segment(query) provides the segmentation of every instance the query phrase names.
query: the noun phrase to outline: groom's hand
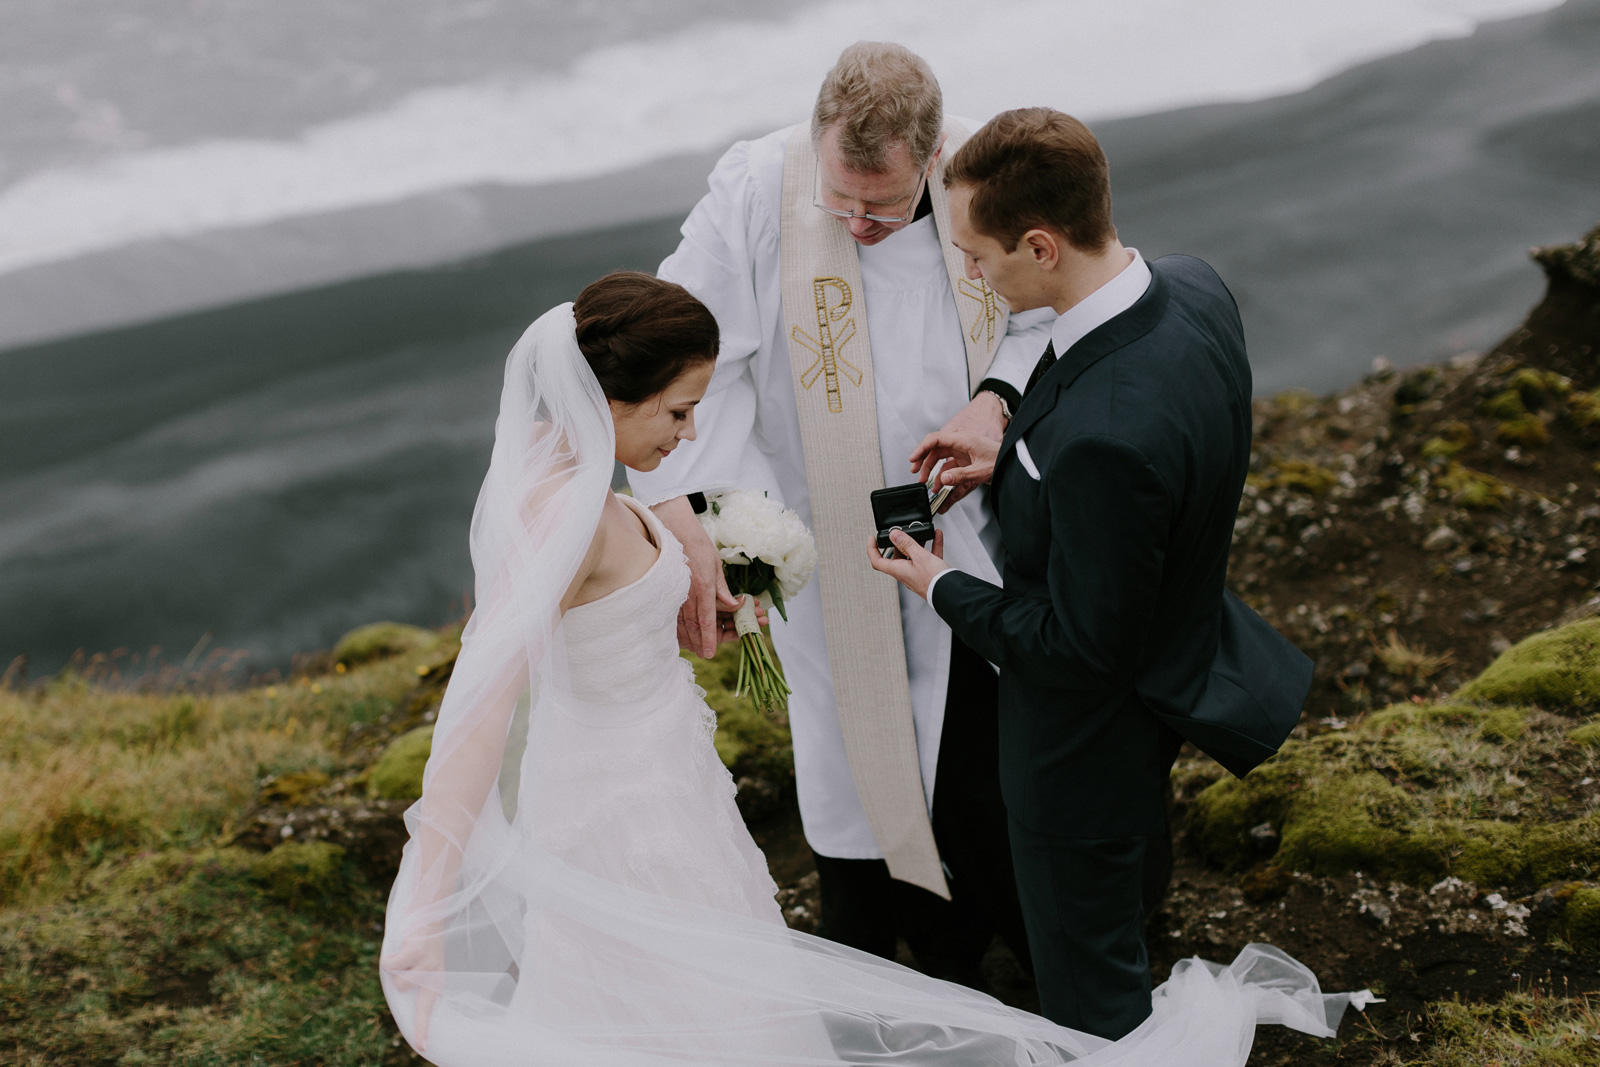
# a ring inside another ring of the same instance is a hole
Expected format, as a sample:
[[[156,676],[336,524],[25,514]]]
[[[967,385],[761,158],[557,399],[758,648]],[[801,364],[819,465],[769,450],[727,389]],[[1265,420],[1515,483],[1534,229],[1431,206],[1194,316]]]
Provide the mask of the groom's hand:
[[[951,486],[952,491],[943,511],[975,489],[991,480],[1001,440],[974,433],[940,430],[926,436],[909,457],[912,471],[920,482],[927,482],[934,468],[942,459],[944,466],[939,472],[935,489]]]
[[[691,578],[688,598],[680,608],[678,619],[678,638],[680,646],[708,659],[715,655],[723,630],[718,611],[732,612],[741,602],[729,592],[716,548],[684,495],[654,505],[651,509],[679,541],[690,569]]]
[[[914,539],[896,528],[889,534],[897,553],[895,559],[884,559],[877,546],[875,537],[869,538],[868,545],[871,564],[874,569],[890,575],[917,595],[925,599],[928,587],[934,576],[948,568],[942,559],[943,531],[936,531],[931,552],[924,548]]]

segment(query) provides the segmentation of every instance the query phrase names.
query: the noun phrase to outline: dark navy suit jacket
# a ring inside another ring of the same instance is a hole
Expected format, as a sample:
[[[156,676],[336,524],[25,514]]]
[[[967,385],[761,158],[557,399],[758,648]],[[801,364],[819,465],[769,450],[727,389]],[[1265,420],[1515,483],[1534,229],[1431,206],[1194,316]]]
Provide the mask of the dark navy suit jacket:
[[[1030,829],[1088,839],[1164,833],[1163,786],[1176,745],[1175,729],[1241,774],[1277,748],[1298,716],[1311,675],[1309,661],[1223,588],[1232,530],[1249,462],[1251,378],[1237,306],[1216,273],[1200,259],[1169,255],[1151,263],[1152,281],[1137,303],[1072,345],[1029,391],[1003,439],[990,491],[1007,553],[1001,589],[965,573],[946,574],[934,588],[934,607],[963,641],[1001,668],[1001,784],[1010,815]],[[1022,441],[1039,474],[1036,479],[1018,459]]]

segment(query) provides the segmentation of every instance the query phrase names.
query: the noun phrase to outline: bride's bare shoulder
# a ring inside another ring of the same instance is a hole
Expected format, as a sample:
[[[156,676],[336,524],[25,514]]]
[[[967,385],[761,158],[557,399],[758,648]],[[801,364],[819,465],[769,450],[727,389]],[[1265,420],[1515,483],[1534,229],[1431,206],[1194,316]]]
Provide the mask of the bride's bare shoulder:
[[[607,552],[608,529],[614,522],[612,501],[608,498],[600,513],[599,519],[588,549],[562,600],[561,608],[563,612],[586,599],[581,595],[585,587],[601,568]]]

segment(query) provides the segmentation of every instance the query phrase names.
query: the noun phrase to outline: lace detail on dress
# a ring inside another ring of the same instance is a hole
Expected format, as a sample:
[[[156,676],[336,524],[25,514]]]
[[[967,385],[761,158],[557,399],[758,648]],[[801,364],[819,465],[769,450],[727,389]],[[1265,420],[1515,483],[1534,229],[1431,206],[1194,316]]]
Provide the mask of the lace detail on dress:
[[[705,701],[706,691],[696,683],[693,688],[696,698],[702,703],[701,721],[708,738],[714,741],[715,734],[718,727],[718,723],[715,711]]]

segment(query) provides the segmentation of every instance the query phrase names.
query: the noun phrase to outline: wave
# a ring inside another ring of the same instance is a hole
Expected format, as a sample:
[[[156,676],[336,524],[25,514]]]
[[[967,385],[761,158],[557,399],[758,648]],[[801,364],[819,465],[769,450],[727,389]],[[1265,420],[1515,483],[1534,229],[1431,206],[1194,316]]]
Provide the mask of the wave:
[[[1010,106],[1044,103],[1094,121],[1212,102],[1256,99],[1301,90],[1349,66],[1437,39],[1466,36],[1481,22],[1556,7],[1560,0],[1213,0],[993,0],[981,6],[954,0],[840,0],[809,7],[779,22],[728,22],[694,26],[664,38],[610,46],[586,53],[560,75],[422,89],[383,111],[327,122],[286,140],[224,140],[134,151],[98,163],[36,172],[0,191],[0,275],[151,239],[175,238],[396,201],[420,194],[488,184],[530,186],[589,178],[684,153],[714,150],[739,137],[796,121],[808,112],[819,79],[845,44],[862,37],[900,40],[926,57],[940,75],[950,111],[980,119]]]

